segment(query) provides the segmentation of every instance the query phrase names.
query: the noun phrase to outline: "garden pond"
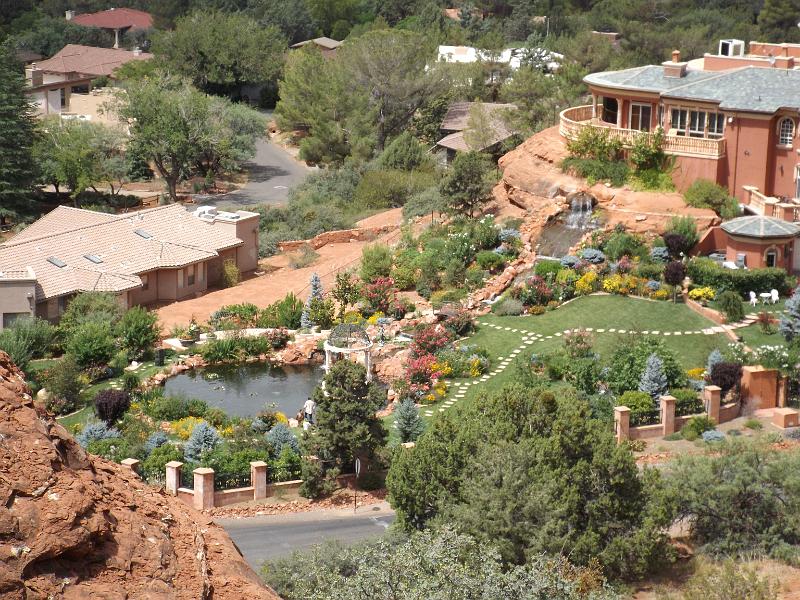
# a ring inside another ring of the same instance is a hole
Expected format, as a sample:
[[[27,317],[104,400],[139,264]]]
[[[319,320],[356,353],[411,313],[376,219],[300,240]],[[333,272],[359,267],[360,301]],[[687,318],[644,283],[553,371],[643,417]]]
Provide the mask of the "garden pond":
[[[165,380],[165,392],[168,396],[181,394],[187,397],[204,400],[208,406],[223,409],[229,416],[253,417],[268,404],[289,417],[294,417],[322,379],[324,372],[321,365],[308,366],[280,367],[266,362],[245,363],[247,364],[221,365],[190,370]]]

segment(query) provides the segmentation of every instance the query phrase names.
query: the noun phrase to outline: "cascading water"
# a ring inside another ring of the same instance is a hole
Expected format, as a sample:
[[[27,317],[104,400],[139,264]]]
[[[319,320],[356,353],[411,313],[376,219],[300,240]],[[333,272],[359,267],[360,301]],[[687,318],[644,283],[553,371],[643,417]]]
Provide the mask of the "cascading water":
[[[562,258],[570,248],[577,244],[587,231],[591,231],[597,227],[597,220],[593,212],[594,198],[588,194],[580,193],[574,195],[570,200],[570,210],[562,213],[545,225],[538,240],[537,249],[537,254],[542,257]]]
[[[592,222],[593,218],[592,214],[593,204],[593,199],[589,196],[581,195],[583,196],[577,196],[571,200],[570,207],[570,211],[564,220],[564,225],[569,229],[576,229],[582,231],[588,229]]]

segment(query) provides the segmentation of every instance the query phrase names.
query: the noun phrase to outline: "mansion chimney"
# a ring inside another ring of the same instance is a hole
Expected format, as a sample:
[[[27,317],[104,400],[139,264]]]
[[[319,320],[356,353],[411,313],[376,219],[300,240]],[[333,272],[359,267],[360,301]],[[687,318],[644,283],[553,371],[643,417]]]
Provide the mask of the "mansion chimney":
[[[680,51],[676,49],[672,53],[672,60],[661,63],[664,69],[664,77],[680,78],[686,75],[687,62],[680,62]]]

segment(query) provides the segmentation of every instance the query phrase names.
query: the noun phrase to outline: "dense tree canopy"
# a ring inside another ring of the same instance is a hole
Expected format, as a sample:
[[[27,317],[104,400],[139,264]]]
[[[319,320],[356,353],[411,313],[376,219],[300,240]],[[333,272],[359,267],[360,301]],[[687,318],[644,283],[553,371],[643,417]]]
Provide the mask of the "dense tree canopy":
[[[397,451],[386,481],[399,524],[410,529],[450,522],[471,535],[497,546],[504,561],[520,564],[541,553],[564,554],[578,564],[587,564],[595,558],[614,577],[639,577],[667,558],[664,531],[670,522],[668,511],[662,510],[654,492],[659,489],[657,474],[648,471],[641,475],[628,448],[618,446],[605,425],[591,419],[588,404],[569,394],[557,399],[548,391],[509,386],[492,396],[484,396],[452,418],[450,412],[434,420],[413,449]]]
[[[156,37],[153,50],[163,60],[170,71],[190,78],[194,85],[204,92],[228,95],[239,95],[241,86],[249,84],[263,84],[276,80],[281,68],[286,41],[280,31],[274,26],[264,26],[245,14],[229,14],[221,12],[198,12],[178,19],[174,30]]]

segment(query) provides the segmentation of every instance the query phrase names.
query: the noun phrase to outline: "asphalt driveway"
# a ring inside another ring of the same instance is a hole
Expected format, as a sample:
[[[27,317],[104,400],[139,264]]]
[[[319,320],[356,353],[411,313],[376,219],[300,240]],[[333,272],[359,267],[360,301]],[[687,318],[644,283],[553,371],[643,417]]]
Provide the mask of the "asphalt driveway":
[[[289,190],[304,181],[311,171],[288,153],[279,145],[271,143],[266,138],[257,141],[255,157],[244,165],[249,172],[248,182],[243,188],[227,194],[211,196],[194,196],[197,204],[231,207],[243,209],[262,204],[282,204],[286,202]]]

